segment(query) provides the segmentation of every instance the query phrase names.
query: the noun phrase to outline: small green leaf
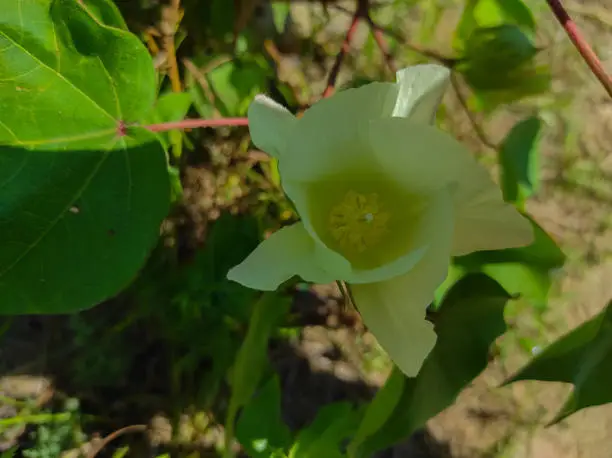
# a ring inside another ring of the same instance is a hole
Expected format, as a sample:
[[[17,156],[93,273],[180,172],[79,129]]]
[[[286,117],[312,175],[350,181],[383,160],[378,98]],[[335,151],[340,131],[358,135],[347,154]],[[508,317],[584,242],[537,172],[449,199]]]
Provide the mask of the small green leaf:
[[[537,64],[534,59],[537,49],[526,35],[517,27],[513,25],[504,25],[495,27],[476,29],[466,43],[464,56],[455,69],[462,74],[467,82],[475,93],[475,109],[490,111],[500,104],[512,102],[531,95],[542,93],[549,88],[551,79],[548,68]]]
[[[417,377],[405,379],[402,393],[397,401],[393,412],[379,429],[365,440],[355,456],[370,457],[375,452],[383,449],[405,438],[424,425],[426,421],[450,405],[462,389],[476,377],[486,366],[488,362],[490,344],[506,330],[503,317],[504,307],[510,296],[497,282],[482,274],[469,274],[455,284],[445,298],[439,312],[434,317],[435,327],[438,338],[436,345],[428,357]]]
[[[215,115],[215,107],[191,72],[188,72],[186,78],[186,86],[188,91],[192,98],[193,104],[200,117],[204,119],[212,119]]]
[[[342,450],[342,445],[345,440],[354,433],[359,423],[362,413],[347,402],[339,402],[322,407],[313,422],[299,433],[289,454],[289,458],[344,458],[345,454]]]
[[[511,25],[503,25],[495,27],[476,29],[467,40],[462,64],[457,69],[468,75],[477,75],[477,72],[488,73],[488,76],[502,74],[516,68],[533,58],[537,52],[537,49],[530,40],[518,27]]]
[[[543,94],[550,89],[552,79],[549,67],[534,65],[531,61],[513,70],[501,75],[495,75],[495,78],[484,79],[477,75],[478,80],[472,79],[474,93],[474,97],[469,102],[469,107],[475,111],[491,112],[501,105],[512,103],[527,97]]]
[[[393,371],[389,376],[385,384],[378,392],[373,400],[367,405],[364,416],[361,420],[357,431],[348,447],[349,456],[355,456],[358,452],[359,448],[364,441],[382,428],[390,417],[394,410],[403,393],[406,378],[400,370],[395,366]]]
[[[186,115],[192,103],[192,98],[190,94],[182,92],[166,92],[158,97],[154,107],[153,118],[155,122],[169,122],[182,120]]]
[[[223,116],[245,116],[249,105],[254,97],[259,93],[267,92],[268,79],[272,75],[271,70],[266,61],[260,58],[245,57],[240,60],[236,59],[219,65],[204,75],[210,94],[206,94],[199,83],[190,72],[187,76],[187,85],[193,98],[195,108],[203,118],[211,118],[215,113],[215,109]]]
[[[88,308],[117,293],[133,279],[158,237],[160,224],[168,209],[169,187],[165,153],[155,135],[140,127],[124,127],[141,122],[150,112],[155,95],[155,74],[150,56],[139,39],[123,29],[103,25],[82,2],[45,0],[29,1],[0,0],[0,121],[0,180],[3,184],[3,198],[0,207],[0,312],[12,314],[37,313],[64,313]],[[102,14],[108,4],[97,2],[96,14]]]
[[[167,92],[160,95],[157,100],[150,118],[150,123],[162,123],[179,121],[184,119],[192,104],[192,96],[190,93],[178,92]],[[166,132],[161,132],[159,136],[162,143],[167,150],[172,144],[174,157],[180,157],[180,153],[182,149],[182,144],[183,132],[179,130],[173,130]]]
[[[279,296],[277,292],[265,292],[256,303],[252,313],[248,331],[237,355],[229,376],[229,383],[232,391],[230,399],[226,421],[226,427],[230,438],[238,410],[250,401],[257,388],[267,366],[267,348],[269,339],[280,319],[288,313],[291,298]]]
[[[453,44],[454,48],[462,51],[465,47],[465,44],[475,29],[481,28],[494,27],[504,25],[515,25],[524,30],[530,32],[535,32],[535,21],[530,9],[522,0],[467,0],[459,23],[456,29]]]
[[[280,296],[275,293],[264,293],[257,302],[253,310],[248,331],[236,358],[230,378],[230,383],[232,390],[231,402],[238,407],[244,406],[248,402],[255,391],[265,368],[266,361],[268,340],[280,318],[288,312],[290,302],[288,298]]]
[[[112,458],[125,458],[129,452],[130,448],[129,446],[123,446],[113,452]]]
[[[217,67],[206,75],[216,99],[215,104],[223,116],[242,116],[246,115],[248,107],[254,97],[259,93],[266,92],[266,88],[270,71],[266,64],[255,59],[245,59],[240,61],[236,60],[225,63]]]
[[[526,119],[516,124],[503,141],[499,154],[500,159],[502,188],[505,200],[523,207],[526,200],[537,191],[539,183],[538,173],[539,169],[538,152],[538,142],[542,124],[540,119],[534,116]]]
[[[555,423],[582,409],[612,402],[612,301],[604,310],[592,319],[584,323],[556,341],[538,355],[507,382],[508,383],[524,380],[557,381],[574,384],[574,389],[565,404],[552,422]]]
[[[16,447],[12,447],[2,452],[2,453],[0,456],[0,458],[13,458],[17,452],[18,448]]]
[[[284,31],[288,20],[290,16],[291,8],[290,2],[273,2],[271,5],[273,14],[273,18],[275,26],[277,33],[282,34]]]
[[[255,396],[244,408],[239,417],[236,430],[236,436],[251,458],[268,458],[272,453],[286,449],[291,445],[291,433],[289,429],[283,422],[281,415],[281,390],[278,376],[274,375],[259,391]]]

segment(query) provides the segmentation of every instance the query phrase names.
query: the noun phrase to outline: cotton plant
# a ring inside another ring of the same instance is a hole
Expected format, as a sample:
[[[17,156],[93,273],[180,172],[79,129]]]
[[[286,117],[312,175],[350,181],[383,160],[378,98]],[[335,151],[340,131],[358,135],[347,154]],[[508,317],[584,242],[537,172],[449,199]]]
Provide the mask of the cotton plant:
[[[296,275],[306,281],[316,283],[345,282],[365,324],[398,367],[408,376],[416,376],[436,341],[433,325],[425,319],[426,309],[433,299],[435,290],[446,278],[451,257],[482,250],[502,249],[527,245],[533,240],[531,225],[513,206],[504,202],[501,192],[488,173],[462,144],[435,126],[436,113],[449,82],[450,72],[445,67],[427,64],[409,67],[397,72],[397,83],[377,82],[339,92],[316,103],[298,118],[265,95],[258,95],[249,107],[248,116],[251,135],[255,145],[277,159],[283,190],[294,205],[301,221],[277,231],[264,241],[241,263],[228,271],[228,278],[250,288],[269,292]]]

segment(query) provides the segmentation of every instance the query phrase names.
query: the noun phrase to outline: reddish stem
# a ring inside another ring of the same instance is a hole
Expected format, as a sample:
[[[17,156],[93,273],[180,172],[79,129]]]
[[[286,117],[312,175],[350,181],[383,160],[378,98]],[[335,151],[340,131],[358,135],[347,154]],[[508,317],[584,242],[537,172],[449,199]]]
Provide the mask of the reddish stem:
[[[352,21],[343,41],[341,48],[336,57],[336,59],[328,77],[326,88],[323,93],[323,98],[327,97],[333,94],[338,74],[345,56],[348,52],[352,41],[360,20],[367,12],[367,8],[365,12],[361,6],[362,2],[361,0],[357,9],[353,16]]]
[[[547,2],[559,22],[565,30],[567,34],[593,73],[598,79],[611,98],[612,96],[612,79],[607,73],[598,57],[583,36],[576,25],[562,5],[560,0],[547,0]]]
[[[154,132],[159,132],[177,129],[183,129],[228,126],[248,126],[248,118],[220,118],[218,119],[186,119],[175,122],[169,122],[144,126],[147,129]]]
[[[398,71],[393,58],[389,51],[389,47],[385,38],[382,30],[378,27],[376,25],[373,20],[369,14],[367,14],[366,18],[369,25],[370,26],[370,30],[376,43],[382,54],[387,66],[394,75]]]

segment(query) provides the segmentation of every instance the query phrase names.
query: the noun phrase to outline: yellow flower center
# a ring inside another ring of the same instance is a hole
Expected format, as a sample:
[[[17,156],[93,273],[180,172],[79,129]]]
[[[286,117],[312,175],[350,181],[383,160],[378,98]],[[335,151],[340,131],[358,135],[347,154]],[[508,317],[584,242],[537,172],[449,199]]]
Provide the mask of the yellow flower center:
[[[346,194],[341,202],[332,208],[329,214],[329,225],[331,234],[341,247],[346,250],[361,253],[367,249],[378,244],[388,230],[389,213],[383,212],[376,193],[371,193],[366,195],[350,190]]]

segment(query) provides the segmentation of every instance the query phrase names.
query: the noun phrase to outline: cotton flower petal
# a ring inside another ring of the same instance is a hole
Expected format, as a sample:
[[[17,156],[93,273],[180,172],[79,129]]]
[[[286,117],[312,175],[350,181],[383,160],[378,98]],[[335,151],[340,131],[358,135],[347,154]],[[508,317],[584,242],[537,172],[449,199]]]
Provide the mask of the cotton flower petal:
[[[250,288],[265,291],[275,290],[281,284],[296,275],[307,281],[318,283],[329,283],[335,280],[334,276],[319,267],[315,259],[315,243],[304,228],[303,223],[297,223],[278,230],[265,240],[240,264],[232,268],[227,274],[227,278]]]
[[[533,242],[534,238],[532,227],[528,220],[519,213],[514,206],[503,202],[503,198],[499,188],[484,190],[480,193],[470,196],[461,207],[460,216],[456,221],[456,225],[453,248],[453,256],[461,256],[475,251],[505,249],[526,246]]]
[[[421,124],[415,124],[399,118],[375,120],[370,123],[370,141],[375,154],[382,167],[390,177],[412,189],[427,193],[441,186],[455,186],[454,199],[456,210],[456,230],[453,247],[453,255],[465,254],[473,251],[512,247],[526,245],[532,241],[532,234],[530,225],[512,206],[504,202],[500,189],[492,180],[487,170],[475,160],[469,151],[451,136],[434,127]],[[407,143],[405,139],[416,139],[411,143]]]
[[[296,119],[287,109],[265,95],[257,95],[249,107],[248,112],[249,129],[253,143],[265,152],[274,157],[279,158],[284,150],[286,142],[290,135]]]
[[[406,68],[397,72],[397,80],[400,87],[399,94],[393,112],[393,117],[404,117],[413,122],[419,123],[432,124],[435,120],[436,113],[449,83],[450,77],[450,70],[443,66],[434,64],[424,64]]]
[[[372,83],[359,88],[343,90],[328,98],[321,100],[304,112],[303,116],[297,120],[295,127],[279,164],[279,171],[284,181],[312,181],[326,175],[332,175],[344,172],[348,164],[357,169],[369,169],[373,164],[369,148],[362,148],[367,141],[367,127],[370,120],[383,117],[390,117],[397,98],[399,86],[393,83]]]
[[[451,197],[440,200],[436,210],[436,226],[438,230],[433,233],[428,249],[423,258],[413,269],[401,276],[383,282],[366,284],[351,284],[350,288],[355,304],[367,326],[398,367],[408,376],[413,377],[417,375],[425,359],[435,345],[436,337],[432,324],[425,320],[426,308],[432,302],[435,289],[445,280],[448,270],[453,233],[453,205]]]

